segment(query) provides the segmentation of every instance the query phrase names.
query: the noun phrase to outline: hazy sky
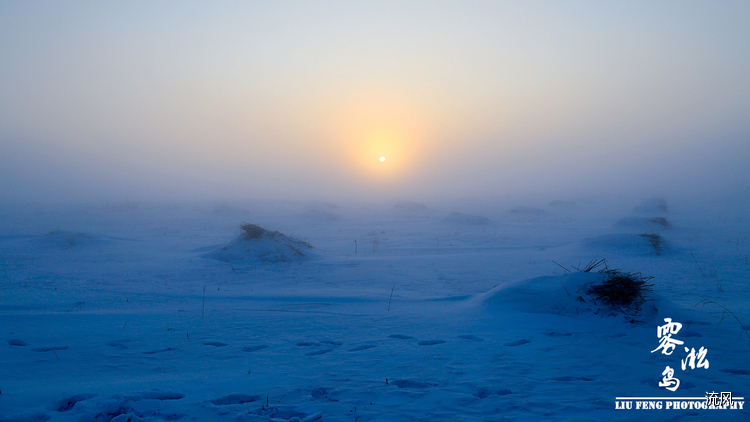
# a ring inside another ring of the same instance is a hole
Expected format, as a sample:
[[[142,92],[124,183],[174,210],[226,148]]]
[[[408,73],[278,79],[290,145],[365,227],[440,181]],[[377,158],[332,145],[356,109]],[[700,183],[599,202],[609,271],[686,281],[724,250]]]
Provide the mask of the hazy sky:
[[[627,1],[491,1],[409,1],[67,2],[1,1],[0,6],[0,195],[10,201],[300,198],[340,199],[489,196],[518,192],[648,191],[707,190],[714,186],[750,187],[750,1]]]

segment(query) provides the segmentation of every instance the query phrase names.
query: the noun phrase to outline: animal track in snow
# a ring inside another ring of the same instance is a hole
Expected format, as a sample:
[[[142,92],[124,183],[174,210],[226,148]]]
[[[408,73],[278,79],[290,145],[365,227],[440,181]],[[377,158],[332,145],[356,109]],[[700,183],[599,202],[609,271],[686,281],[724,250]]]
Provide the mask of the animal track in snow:
[[[473,335],[459,335],[458,338],[466,340],[474,341],[479,342],[484,341],[484,338]]]
[[[561,377],[557,377],[551,378],[551,380],[556,381],[565,381],[563,382],[576,381],[578,380],[583,381],[594,381],[594,378],[586,377],[565,376]]]
[[[525,339],[521,339],[513,342],[505,343],[505,346],[512,347],[514,347],[527,344],[531,342],[531,341]]]
[[[320,414],[308,415],[292,409],[276,407],[263,407],[255,410],[254,413],[259,416],[265,416],[273,420],[286,420],[291,422],[310,421],[318,420],[323,416]]]
[[[495,389],[481,387],[472,395],[480,399],[484,399],[493,395],[499,395],[497,396],[512,394],[511,390],[503,388]]]
[[[54,346],[50,347],[44,347],[32,349],[33,351],[38,352],[45,352],[52,351],[65,350],[69,348],[68,346]]]
[[[555,337],[572,336],[572,333],[564,332],[549,332],[544,334],[548,335],[547,336],[551,337]]]
[[[352,352],[356,352],[366,350],[377,347],[376,345],[362,345],[350,349],[347,351]]]
[[[393,338],[397,339],[406,340],[412,339],[415,337],[405,335],[397,334],[393,334],[388,336],[389,338]]]
[[[156,350],[141,352],[144,354],[156,354],[165,352],[170,351],[177,350],[170,347],[163,349],[156,349]]]
[[[215,405],[224,405],[241,404],[248,403],[260,400],[262,398],[257,395],[235,394],[231,394],[226,396],[220,397],[210,401]]]
[[[155,391],[147,391],[149,392],[136,393],[132,395],[125,396],[126,399],[131,401],[150,400],[179,400],[185,397],[184,394],[178,393]]]
[[[313,356],[322,355],[330,352],[334,349],[329,349],[324,349],[318,350],[304,354],[307,356]]]
[[[446,343],[446,341],[439,339],[435,339],[433,340],[423,340],[418,342],[418,345],[423,346],[429,346]]]
[[[118,349],[128,349],[128,346],[120,342],[109,342],[111,343],[107,343],[107,345]]]
[[[392,383],[399,388],[423,389],[438,385],[434,383],[412,380],[407,380],[396,380]]]

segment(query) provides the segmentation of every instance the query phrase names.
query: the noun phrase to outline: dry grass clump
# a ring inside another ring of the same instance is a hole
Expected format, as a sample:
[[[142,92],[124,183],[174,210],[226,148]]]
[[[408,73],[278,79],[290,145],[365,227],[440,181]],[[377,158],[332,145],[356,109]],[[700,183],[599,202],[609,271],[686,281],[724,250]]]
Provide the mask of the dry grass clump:
[[[645,238],[649,243],[652,248],[653,248],[655,255],[660,255],[664,249],[666,242],[664,238],[660,234],[656,233],[643,233],[639,235]]]
[[[307,247],[313,249],[313,247],[310,243],[286,236],[278,231],[269,231],[255,224],[243,223],[240,227],[245,233],[241,240],[271,239],[275,239],[281,241],[288,246],[298,252],[299,252],[299,247]]]
[[[263,237],[268,232],[263,228],[259,226],[254,224],[244,223],[239,228],[245,232],[243,239],[247,240],[258,239]]]
[[[604,281],[589,288],[587,293],[593,296],[597,300],[613,308],[625,313],[626,309],[633,310],[637,312],[646,301],[646,294],[652,291],[653,284],[647,283],[653,277],[645,277],[638,273],[629,273],[618,270],[605,269],[600,272],[606,275]]]
[[[581,295],[577,300],[584,303],[590,301],[596,304],[602,304],[614,311],[612,315],[618,313],[625,315],[631,323],[642,322],[638,319],[643,317],[641,310],[642,306],[648,301],[647,294],[653,291],[653,284],[647,283],[654,277],[646,277],[639,273],[630,273],[617,269],[609,269],[605,259],[595,258],[586,265],[573,266],[574,269],[580,272],[597,272],[603,276],[597,281],[584,283],[577,291],[585,290],[586,299]],[[553,261],[557,265],[569,272],[567,268]],[[601,307],[594,313],[599,314]]]

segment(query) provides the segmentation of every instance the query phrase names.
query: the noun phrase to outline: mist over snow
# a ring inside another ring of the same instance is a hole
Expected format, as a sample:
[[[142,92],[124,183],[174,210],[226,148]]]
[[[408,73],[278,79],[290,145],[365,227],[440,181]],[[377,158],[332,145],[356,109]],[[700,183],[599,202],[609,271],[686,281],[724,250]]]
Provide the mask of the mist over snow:
[[[1,4],[0,23],[3,98],[0,102],[0,193],[9,202],[79,202],[133,200],[243,200],[250,198],[384,201],[535,193],[573,195],[595,192],[622,192],[703,194],[725,189],[747,193],[749,176],[744,164],[750,156],[750,84],[745,71],[750,65],[746,2],[724,2],[720,5],[676,2],[533,4],[525,2],[404,4],[397,2],[357,3],[329,1],[291,7],[271,4],[140,2],[117,4],[33,2]]]
[[[748,2],[464,2],[326,1],[303,3],[251,2],[0,2],[0,422],[245,421],[727,420],[749,421],[750,370],[746,357],[750,339],[750,34]],[[717,407],[707,395],[733,393],[734,403]]]

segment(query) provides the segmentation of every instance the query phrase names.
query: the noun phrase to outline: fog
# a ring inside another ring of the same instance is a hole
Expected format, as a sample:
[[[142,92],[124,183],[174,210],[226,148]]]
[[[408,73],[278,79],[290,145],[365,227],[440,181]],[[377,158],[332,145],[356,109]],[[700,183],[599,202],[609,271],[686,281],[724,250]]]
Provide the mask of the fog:
[[[750,35],[748,2],[568,2],[327,2],[309,4],[269,2],[129,2],[122,4],[94,2],[3,2],[0,7],[0,194],[6,203],[51,202],[278,199],[344,201],[449,200],[460,198],[499,198],[516,195],[567,197],[598,193],[687,196],[750,193]]]

